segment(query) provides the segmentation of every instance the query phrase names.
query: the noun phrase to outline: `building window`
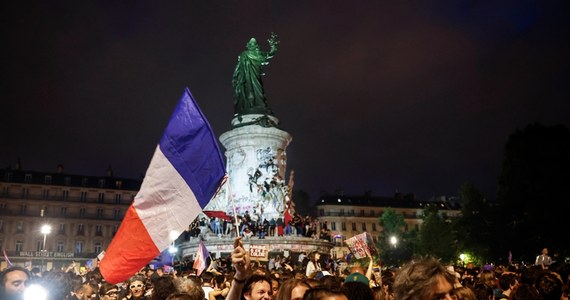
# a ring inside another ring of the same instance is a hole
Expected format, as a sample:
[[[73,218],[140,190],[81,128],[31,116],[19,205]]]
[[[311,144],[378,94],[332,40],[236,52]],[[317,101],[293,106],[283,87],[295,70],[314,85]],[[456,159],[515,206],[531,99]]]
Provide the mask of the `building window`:
[[[356,231],[356,224],[354,221],[352,224],[352,231]]]
[[[366,227],[366,223],[362,223],[362,231],[366,231],[367,230]]]
[[[120,189],[122,188],[122,181],[120,180],[116,180],[115,183],[115,188]]]
[[[23,221],[19,221],[18,220],[16,229],[17,233],[23,233],[24,231],[24,226]]]
[[[97,218],[102,218],[103,216],[103,209],[101,208],[97,208]]]
[[[80,194],[80,198],[81,202],[86,202],[87,200],[87,192],[83,191],[81,191]]]
[[[17,252],[22,251],[23,247],[23,241],[21,240],[17,240],[15,245],[15,249]]]
[[[68,190],[64,190],[63,192],[62,190],[62,200],[68,200],[69,196],[69,192]]]
[[[322,216],[324,216],[324,209],[320,209],[319,211],[319,215]]]
[[[67,207],[61,207],[60,212],[60,216],[62,217],[66,217],[67,213]]]
[[[88,178],[82,178],[81,182],[81,186],[86,187],[88,184]]]
[[[49,191],[48,189],[44,189],[42,193],[43,200],[44,199],[48,199],[49,197]]]
[[[375,213],[374,214],[374,210],[370,210],[369,216],[372,217],[374,217]]]
[[[25,199],[29,198],[29,188],[23,188],[22,191],[22,198],[26,198]]]
[[[351,209],[350,212],[350,216],[354,216],[355,215],[354,210],[355,209]]]
[[[12,180],[12,173],[10,172],[6,172],[5,175],[5,181],[7,182],[11,182]]]
[[[342,229],[344,231],[346,231],[346,223],[344,222],[341,223]]]
[[[84,224],[78,224],[77,230],[78,228],[77,233],[79,235],[84,235]]]
[[[105,198],[105,194],[102,192],[100,192],[98,196],[98,201],[99,203],[103,203]]]
[[[64,252],[65,248],[64,250],[64,242],[62,241],[58,241],[57,244],[57,252]]]
[[[344,216],[344,209],[340,209],[340,213],[339,214],[340,216]]]
[[[50,175],[45,175],[44,179],[44,183],[47,185],[51,185],[52,183],[52,176]]]
[[[365,215],[365,214],[364,210],[361,210],[360,212],[360,216],[364,217]]]
[[[113,225],[113,232],[112,234],[114,237],[117,232],[119,227],[119,225]]]
[[[336,230],[336,222],[331,222],[331,230]]]
[[[42,251],[43,249],[43,241],[41,240],[37,240],[36,243],[36,251]]]
[[[75,253],[79,254],[83,252],[83,241],[76,241],[75,248]]]
[[[86,211],[84,207],[81,207],[79,210],[79,215],[80,217],[84,217],[85,215],[85,211]]]
[[[23,204],[20,207],[20,213],[21,215],[25,215],[27,211],[27,205]]]
[[[115,197],[115,202],[116,204],[120,204],[121,202],[121,194],[116,194]]]
[[[69,186],[71,185],[71,178],[68,176],[64,178],[64,185]]]
[[[373,231],[377,231],[376,224],[377,223],[372,223],[372,229]]]
[[[25,175],[24,179],[25,183],[31,183],[32,181],[32,174],[28,174],[30,173],[26,174]]]
[[[4,228],[3,225],[4,224],[3,220],[0,220],[0,233],[3,233],[4,229],[3,231]]]
[[[114,216],[113,214],[114,219],[120,219],[121,214],[120,209],[116,208],[114,210]]]
[[[96,254],[98,254],[102,252],[102,243],[100,242],[95,242],[94,245],[94,249]]]
[[[406,222],[405,227],[405,228],[406,233],[409,229],[409,226]]]
[[[96,229],[95,231],[95,235],[98,236],[102,236],[102,226],[103,225],[97,224],[95,229]]]
[[[104,188],[106,183],[105,180],[106,179],[99,179],[99,186],[100,188]]]
[[[63,223],[60,223],[59,228],[59,229],[58,233],[64,235],[65,235],[65,225],[67,224]]]

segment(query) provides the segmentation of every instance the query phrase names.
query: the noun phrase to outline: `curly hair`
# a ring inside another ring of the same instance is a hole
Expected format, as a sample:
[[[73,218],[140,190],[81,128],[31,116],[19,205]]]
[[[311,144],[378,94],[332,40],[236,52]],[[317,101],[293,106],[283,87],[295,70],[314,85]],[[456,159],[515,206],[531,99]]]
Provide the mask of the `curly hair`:
[[[156,300],[165,299],[169,295],[173,293],[177,292],[176,286],[175,285],[172,279],[168,276],[162,276],[160,277],[159,277],[154,281],[153,288],[151,296],[151,300]]]
[[[393,285],[395,299],[404,300],[417,300],[421,299],[425,296],[430,294],[433,286],[438,284],[439,279],[442,278],[452,286],[455,281],[455,276],[434,257],[426,257],[419,260],[412,261],[403,266],[396,276]]]

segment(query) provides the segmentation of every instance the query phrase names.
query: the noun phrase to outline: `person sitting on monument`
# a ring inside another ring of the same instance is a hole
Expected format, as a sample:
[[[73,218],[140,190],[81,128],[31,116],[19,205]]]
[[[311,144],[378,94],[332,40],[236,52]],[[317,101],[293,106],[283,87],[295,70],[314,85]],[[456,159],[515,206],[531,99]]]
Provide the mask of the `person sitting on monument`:
[[[257,232],[259,239],[264,239],[266,234],[264,229],[263,222],[259,221],[257,225]]]
[[[253,237],[253,232],[250,230],[248,225],[245,225],[245,227],[243,231],[243,236],[247,239],[251,239],[252,235]]]

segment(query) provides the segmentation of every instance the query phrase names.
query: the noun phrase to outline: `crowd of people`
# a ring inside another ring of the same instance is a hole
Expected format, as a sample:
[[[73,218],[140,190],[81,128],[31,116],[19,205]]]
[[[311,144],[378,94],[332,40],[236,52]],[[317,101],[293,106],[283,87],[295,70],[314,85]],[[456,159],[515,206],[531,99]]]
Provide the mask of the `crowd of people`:
[[[254,209],[251,214],[247,211],[235,219],[230,214],[226,217],[214,217],[202,216],[198,218],[191,224],[187,233],[187,239],[195,238],[199,237],[203,240],[207,240],[209,236],[224,237],[233,238],[239,235],[247,239],[254,238],[263,239],[267,237],[276,237],[291,236],[306,237],[316,239],[331,240],[330,231],[326,222],[320,224],[318,220],[310,216],[305,216],[295,213],[289,218],[274,218],[268,219],[263,216],[263,214]]]
[[[346,300],[350,299],[383,300],[567,300],[570,280],[570,265],[563,262],[554,262],[548,257],[546,248],[533,266],[497,266],[487,265],[478,267],[471,264],[464,266],[445,265],[433,257],[416,258],[399,268],[380,270],[372,259],[365,267],[355,264],[342,271],[336,270],[329,264],[323,262],[318,252],[300,255],[297,262],[285,261],[284,265],[275,266],[277,258],[266,262],[252,261],[242,243],[243,236],[234,240],[234,248],[228,260],[212,260],[207,268],[198,274],[196,270],[165,272],[162,268],[152,269],[146,266],[126,281],[116,284],[106,282],[97,268],[78,275],[74,270],[54,270],[32,274],[28,269],[17,266],[10,267],[0,272],[0,300],[33,300],[86,300],[90,299],[115,300],[219,300],[223,299],[230,300]]]

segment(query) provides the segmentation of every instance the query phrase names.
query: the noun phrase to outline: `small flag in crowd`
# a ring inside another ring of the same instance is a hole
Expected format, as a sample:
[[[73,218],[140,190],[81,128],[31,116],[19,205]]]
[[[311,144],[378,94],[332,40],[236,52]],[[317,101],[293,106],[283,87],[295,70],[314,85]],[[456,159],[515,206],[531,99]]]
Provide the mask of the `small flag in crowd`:
[[[207,258],[209,257],[209,253],[207,249],[203,243],[203,241],[200,241],[200,242],[196,256],[194,261],[193,268],[197,270],[197,274],[199,277],[205,268],[206,270]]]
[[[3,249],[3,252],[4,258],[6,262],[9,267],[13,266],[13,265],[9,259],[5,249]]]
[[[105,280],[113,284],[127,280],[170,245],[169,233],[173,231],[183,232],[214,196],[225,173],[225,166],[215,137],[205,117],[198,107],[189,90],[186,88],[153,155],[140,189],[126,214],[116,235],[106,250],[104,257],[98,266]]]

